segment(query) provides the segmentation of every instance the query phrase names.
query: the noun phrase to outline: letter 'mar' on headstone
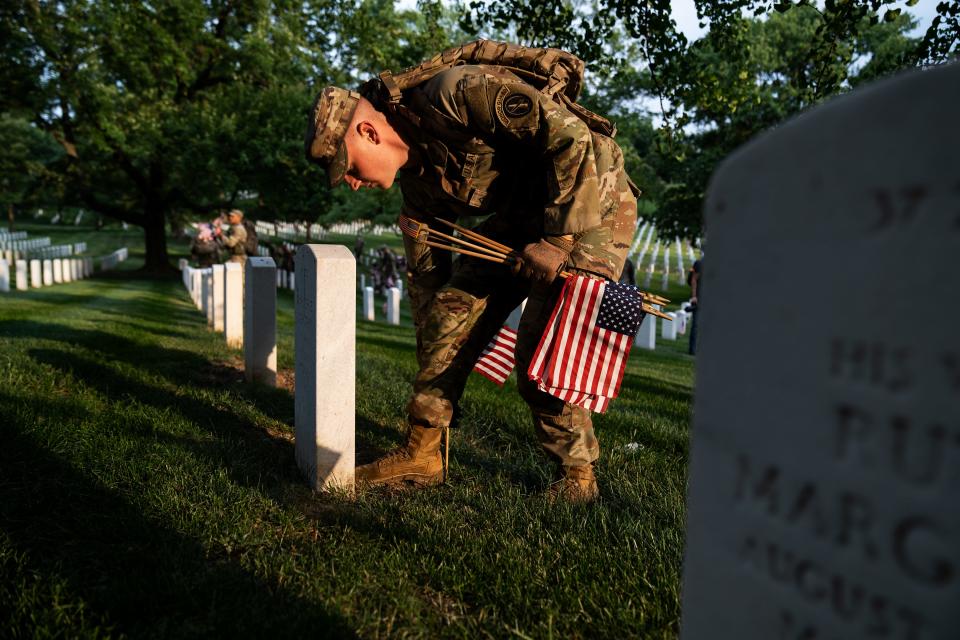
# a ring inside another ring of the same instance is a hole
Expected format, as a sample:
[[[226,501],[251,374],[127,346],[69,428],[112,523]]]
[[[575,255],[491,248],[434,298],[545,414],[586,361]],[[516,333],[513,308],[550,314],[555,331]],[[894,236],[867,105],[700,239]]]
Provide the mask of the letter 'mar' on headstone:
[[[355,459],[355,353],[356,309],[354,288],[356,279],[356,259],[346,247],[338,245],[301,245],[296,257],[295,366],[295,393],[296,457],[299,466],[314,489],[334,487],[353,487]]]
[[[698,351],[681,627],[682,640],[854,639],[883,638],[945,639],[960,637],[960,351],[957,329],[960,297],[943,293],[952,287],[960,244],[960,131],[956,117],[960,96],[960,64],[895,77],[832,101],[757,139],[730,157],[715,174],[705,203],[710,252],[703,265],[708,299],[703,303]],[[922,332],[911,329],[916,301],[937,300],[939,313],[924,320]],[[750,300],[750,321],[745,323],[741,301]]]
[[[271,257],[249,257],[246,262],[245,271],[244,318],[244,338],[245,374],[247,381],[258,381],[270,386],[276,386],[276,265]]]
[[[224,266],[224,332],[227,345],[234,348],[241,348],[243,344],[243,324],[244,320],[243,305],[243,264],[227,262]]]

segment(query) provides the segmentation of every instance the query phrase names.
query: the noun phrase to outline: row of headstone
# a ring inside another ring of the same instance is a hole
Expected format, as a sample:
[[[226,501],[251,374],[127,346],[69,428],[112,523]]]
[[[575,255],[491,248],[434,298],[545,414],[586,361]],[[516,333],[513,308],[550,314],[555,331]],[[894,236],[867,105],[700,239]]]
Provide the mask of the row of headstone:
[[[11,237],[8,239],[0,236],[0,250],[6,250],[11,249],[16,251],[25,252],[42,247],[49,246],[51,242],[50,237],[26,238],[28,239],[20,238],[15,239]]]
[[[115,251],[108,255],[101,258],[101,272],[115,268],[120,263],[128,259],[128,249],[125,247]]]
[[[222,332],[228,347],[244,349],[244,369],[246,379],[276,387],[276,290],[277,270],[273,259],[268,257],[249,257],[244,264],[232,262],[205,268],[191,268],[184,258],[180,262],[182,280],[196,307],[203,312],[208,324],[214,331]]]
[[[318,224],[308,224],[304,222],[278,222],[256,221],[255,226],[258,235],[265,237],[275,237],[292,241],[302,241],[308,238],[312,240],[323,240],[327,234],[352,235],[363,234],[377,236],[388,234],[400,235],[400,229],[395,225],[374,225],[364,219],[347,223],[338,223],[324,227]]]
[[[0,259],[0,292],[7,292],[11,290],[11,282],[16,290],[25,290],[62,283],[66,283],[92,276],[94,271],[93,258],[57,258],[44,260],[35,259],[27,260],[22,259],[16,260],[11,264],[4,259]]]
[[[400,305],[403,295],[403,281],[398,279],[397,286],[386,289],[385,315],[387,324],[400,325]],[[363,293],[363,318],[368,321],[372,322],[376,321],[376,309],[375,302],[374,287],[365,285],[366,279],[364,274],[360,274],[359,278],[360,284],[360,289]]]
[[[285,271],[287,270],[277,269],[276,274],[276,287],[290,290],[295,290],[295,272]]]

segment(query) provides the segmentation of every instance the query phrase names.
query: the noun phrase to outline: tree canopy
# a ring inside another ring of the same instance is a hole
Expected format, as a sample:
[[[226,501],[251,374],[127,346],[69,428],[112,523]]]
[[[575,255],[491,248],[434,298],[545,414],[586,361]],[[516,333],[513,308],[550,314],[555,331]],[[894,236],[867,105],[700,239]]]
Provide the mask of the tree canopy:
[[[462,3],[420,0],[415,10],[399,10],[392,0],[252,0],[170,0],[159,4],[140,0],[17,0],[0,7],[0,76],[7,90],[0,97],[0,138],[11,141],[0,152],[4,180],[0,194],[8,207],[53,203],[82,207],[145,228],[148,269],[167,269],[166,228],[237,205],[255,217],[330,221],[362,217],[386,223],[396,215],[399,199],[394,193],[347,194],[329,189],[322,174],[302,158],[302,131],[313,94],[327,83],[353,86],[374,72],[408,67],[451,45],[483,36],[571,50],[589,63],[586,105],[616,118],[630,173],[646,192],[641,208],[664,230],[687,236],[699,235],[701,202],[707,179],[719,160],[749,137],[826,98],[902,68],[935,64],[955,56],[960,8],[944,2],[922,38],[908,37],[915,23],[908,10],[915,0],[830,0],[818,7],[807,1],[699,0],[695,3],[706,34],[689,42],[672,20],[668,0],[639,3],[620,0],[502,0]]]

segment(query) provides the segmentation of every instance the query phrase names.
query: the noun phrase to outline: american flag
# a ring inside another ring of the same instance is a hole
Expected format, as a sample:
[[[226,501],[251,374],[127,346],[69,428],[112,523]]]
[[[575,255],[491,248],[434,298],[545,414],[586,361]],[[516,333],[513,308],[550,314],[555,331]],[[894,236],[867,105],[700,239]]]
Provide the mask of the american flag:
[[[567,278],[553,313],[528,369],[528,376],[544,392],[592,411],[603,414],[610,400],[618,394],[629,352],[643,318],[642,296],[635,286],[609,282],[576,275]]]
[[[504,325],[483,352],[473,368],[477,373],[502,386],[515,366],[515,360],[514,356],[517,334],[514,330]]]

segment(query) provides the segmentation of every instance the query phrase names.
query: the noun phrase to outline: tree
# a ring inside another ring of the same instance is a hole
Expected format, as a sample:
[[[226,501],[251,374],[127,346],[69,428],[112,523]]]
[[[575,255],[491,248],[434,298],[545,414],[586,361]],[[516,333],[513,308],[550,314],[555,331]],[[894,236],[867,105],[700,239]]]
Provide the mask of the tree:
[[[301,109],[310,102],[304,83],[309,74],[327,72],[327,59],[310,45],[305,33],[312,19],[323,10],[310,3],[173,0],[161,3],[108,0],[96,3],[74,0],[45,2],[21,1],[17,11],[4,12],[5,31],[17,34],[17,45],[5,53],[2,76],[7,76],[20,59],[32,62],[40,77],[32,84],[22,81],[19,93],[3,107],[30,112],[35,125],[55,137],[65,152],[59,171],[64,177],[67,201],[144,228],[147,270],[162,271],[169,268],[164,227],[168,218],[190,213],[209,213],[234,204],[249,186],[244,180],[251,161],[238,137],[252,129],[251,121],[270,131],[277,126],[277,103],[287,98]]]
[[[589,3],[566,0],[495,0],[471,2],[463,23],[474,29],[513,30],[521,42],[534,46],[561,46],[581,55],[596,72],[590,80],[592,92],[584,101],[600,96],[609,112],[621,119],[645,110],[637,97],[655,100],[663,123],[656,140],[630,136],[636,154],[656,175],[641,176],[641,187],[657,195],[657,225],[668,233],[692,237],[700,234],[702,202],[708,178],[719,161],[753,135],[810,106],[859,84],[907,67],[941,63],[955,55],[960,29],[960,7],[955,3],[939,3],[938,14],[921,39],[911,39],[905,35],[914,22],[903,9],[916,4],[916,0],[825,0],[820,9],[809,0],[774,2],[766,0],[696,0],[697,11],[707,35],[690,43],[671,18],[671,1],[597,0]]]
[[[48,167],[63,154],[54,140],[27,121],[7,114],[0,114],[0,204],[6,205],[9,231],[14,232],[15,208],[32,202],[38,193],[55,182],[55,177]]]

